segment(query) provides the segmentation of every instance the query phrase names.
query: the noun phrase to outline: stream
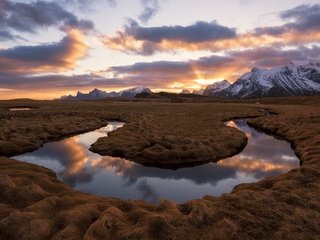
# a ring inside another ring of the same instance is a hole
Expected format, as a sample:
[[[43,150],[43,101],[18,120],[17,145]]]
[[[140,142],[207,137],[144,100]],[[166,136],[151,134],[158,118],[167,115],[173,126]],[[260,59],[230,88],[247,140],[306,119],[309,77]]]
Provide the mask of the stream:
[[[220,160],[216,163],[210,163],[202,165],[174,170],[152,167],[148,167],[120,158],[99,155],[88,150],[98,138],[108,136],[108,132],[116,130],[125,124],[120,122],[109,122],[107,126],[97,130],[64,139],[60,141],[48,143],[34,152],[27,153],[13,157],[15,159],[43,166],[56,172],[59,179],[78,190],[97,195],[114,197],[124,199],[141,199],[156,203],[162,198],[173,200],[180,203],[207,195],[217,196],[229,192],[238,184],[255,182],[267,177],[280,175],[300,166],[299,161],[289,143],[258,131],[248,126],[245,120],[228,121],[227,126],[236,128],[244,132],[248,138],[248,143],[242,152],[232,157]]]

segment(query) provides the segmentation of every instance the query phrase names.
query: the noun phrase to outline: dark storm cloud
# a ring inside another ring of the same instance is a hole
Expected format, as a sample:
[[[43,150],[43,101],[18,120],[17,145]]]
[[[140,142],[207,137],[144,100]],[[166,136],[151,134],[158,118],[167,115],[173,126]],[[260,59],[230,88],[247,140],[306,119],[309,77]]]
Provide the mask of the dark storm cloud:
[[[207,22],[199,21],[192,25],[186,26],[173,26],[151,27],[148,28],[139,26],[136,22],[132,21],[129,26],[126,26],[125,33],[133,37],[138,40],[143,40],[153,42],[160,42],[164,40],[177,41],[181,41],[189,43],[193,43],[209,41],[215,41],[213,40],[232,38],[236,36],[236,31],[232,28],[225,27],[215,22]]]
[[[30,3],[15,2],[11,2],[6,0],[2,0],[0,14],[0,28],[10,28],[18,31],[31,32],[35,32],[38,28],[43,27],[58,26],[75,28],[83,30],[89,30],[94,28],[94,25],[92,21],[78,19],[75,15],[68,11],[62,8],[58,3],[54,2],[38,1]]]
[[[141,14],[140,13],[139,18],[143,23],[147,23],[150,19],[156,15],[159,10],[159,1],[157,0],[140,0],[142,7],[143,5],[143,10]]]

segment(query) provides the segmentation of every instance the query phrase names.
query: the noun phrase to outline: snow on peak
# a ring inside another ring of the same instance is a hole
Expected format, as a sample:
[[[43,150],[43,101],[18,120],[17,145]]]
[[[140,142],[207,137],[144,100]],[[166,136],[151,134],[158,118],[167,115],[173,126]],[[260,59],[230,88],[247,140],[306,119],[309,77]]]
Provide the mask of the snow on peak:
[[[183,89],[181,92],[181,94],[191,94],[191,92],[187,89]]]
[[[78,91],[76,95],[77,96],[72,96],[62,97],[62,99],[66,99],[68,100],[73,99],[78,100],[82,100],[99,99],[109,97],[133,97],[137,94],[139,93],[146,92],[151,93],[152,91],[148,88],[144,86],[137,86],[139,87],[135,87],[128,89],[123,90],[119,92],[108,92],[95,88],[91,91],[88,93],[82,93]]]
[[[132,90],[136,92],[142,92],[148,89],[147,87],[143,86],[138,86],[132,89]]]
[[[299,66],[303,66],[311,64],[310,63],[310,61],[304,60],[292,60],[290,64],[290,65]]]
[[[226,80],[223,80],[221,81],[216,82],[211,85],[208,85],[204,91],[203,95],[209,95],[215,92],[218,92],[223,90],[227,88],[232,84]]]
[[[106,92],[101,90],[100,90],[96,88],[93,89],[93,90],[88,93],[91,94],[100,94]]]
[[[209,90],[213,89],[220,90],[221,90],[230,86],[231,85],[227,80],[224,80],[216,82],[211,85],[208,85],[206,89]]]
[[[254,96],[281,96],[304,95],[312,95],[320,92],[320,63],[312,63],[309,61],[294,61],[287,66],[270,68],[271,69],[265,69],[253,68],[252,71],[244,74],[233,84],[227,89],[229,96],[243,97]]]
[[[125,92],[136,93],[146,92],[150,92],[152,91],[148,88],[144,86],[138,86],[136,87],[135,87],[123,90],[122,92],[121,90],[121,93]]]

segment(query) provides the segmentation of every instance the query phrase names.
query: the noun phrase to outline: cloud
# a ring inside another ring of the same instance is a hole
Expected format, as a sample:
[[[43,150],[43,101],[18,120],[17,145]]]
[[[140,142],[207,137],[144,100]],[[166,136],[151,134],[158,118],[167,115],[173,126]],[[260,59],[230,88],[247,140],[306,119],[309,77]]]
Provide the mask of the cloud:
[[[175,170],[166,169],[162,169],[151,167],[148,168],[142,165],[136,164],[123,159],[112,158],[112,159],[105,157],[98,163],[97,167],[102,168],[113,169],[117,173],[121,175],[128,185],[132,185],[137,184],[138,186],[142,182],[147,178],[153,178],[177,180],[185,179],[190,181],[197,185],[202,184],[209,184],[215,186],[222,180],[230,178],[234,178],[236,175],[236,169],[227,167],[217,164],[208,164],[192,167],[194,168],[182,168]]]
[[[11,2],[6,0],[2,0],[0,7],[0,27],[3,29],[12,29],[18,31],[34,33],[40,28],[55,26],[59,26],[63,28],[75,28],[80,29],[83,31],[87,31],[93,29],[94,25],[92,21],[79,19],[72,13],[68,11],[61,7],[58,3],[54,2],[39,1],[30,3],[15,2]]]
[[[313,61],[314,60],[319,61],[320,47],[314,46],[310,48],[302,46],[295,49],[287,50],[282,50],[278,48],[270,47],[260,48],[244,51],[234,51],[229,53],[233,58],[245,61],[248,65],[253,67],[255,66],[265,68],[269,68],[279,66],[287,65],[293,60],[309,60]]]
[[[140,0],[142,7],[143,5],[143,10],[141,14],[140,13],[139,18],[143,23],[147,23],[150,19],[156,15],[159,10],[159,1],[157,0]]]
[[[34,46],[19,46],[7,49],[0,50],[0,72],[2,73],[42,73],[63,71],[74,68],[77,61],[85,56],[88,48],[87,44],[85,42],[83,33],[76,29],[66,29],[67,35],[59,42]]]
[[[289,10],[280,13],[280,16],[284,21],[292,21],[281,26],[271,27],[264,27],[255,29],[255,34],[261,34],[273,36],[277,36],[281,35],[285,33],[293,32],[299,34],[311,32],[320,30],[320,4],[314,5],[301,5]]]
[[[0,28],[0,41],[3,41],[14,40],[16,37],[8,31],[4,30],[1,30]]]
[[[122,31],[117,32],[115,36],[103,36],[104,43],[110,48],[126,52],[145,55],[151,55],[157,52],[168,51],[186,50],[193,51],[200,50],[223,51],[220,55],[215,54],[195,60],[140,62],[125,66],[114,66],[97,73],[83,75],[65,76],[56,73],[74,68],[79,60],[86,56],[88,47],[85,42],[80,19],[71,17],[64,17],[63,10],[53,7],[58,13],[45,9],[47,19],[41,13],[30,16],[22,10],[27,4],[32,9],[36,6],[40,6],[38,1],[29,4],[15,3],[9,3],[5,0],[0,2],[0,31],[2,40],[11,39],[13,35],[8,29],[17,29],[21,27],[29,31],[27,25],[18,24],[23,19],[30,23],[29,29],[36,29],[42,26],[61,26],[67,35],[58,42],[33,46],[21,46],[5,49],[0,49],[0,88],[43,91],[42,90],[56,89],[60,90],[71,89],[75,90],[92,88],[92,86],[107,88],[124,88],[139,85],[144,85],[155,89],[194,88],[199,85],[194,80],[203,79],[221,80],[226,79],[232,81],[236,80],[240,75],[254,67],[267,68],[289,64],[291,60],[320,60],[320,46],[311,44],[320,41],[320,34],[318,21],[320,5],[302,5],[279,14],[286,23],[282,25],[273,27],[259,28],[247,33],[238,34],[235,29],[220,25],[216,22],[197,22],[188,26],[174,26],[144,27],[133,21],[129,22]],[[9,7],[18,4],[21,13],[15,23],[8,21],[11,17]],[[48,2],[39,2],[47,6],[56,6]]]
[[[165,40],[171,41],[181,41],[189,43],[199,42],[212,41],[222,39],[232,38],[236,36],[236,33],[234,29],[228,28],[220,25],[215,22],[205,22],[199,21],[192,25],[186,26],[172,26],[154,27],[148,28],[140,27],[136,22],[132,22],[130,26],[126,28],[126,33],[138,40],[144,40],[154,42],[161,42]]]
[[[268,68],[278,66],[283,66],[288,64],[293,60],[320,60],[320,46],[314,46],[312,47],[299,47],[295,49],[285,50],[273,47],[265,47],[254,49],[239,51],[230,51],[224,56],[213,55],[200,58],[196,60],[180,61],[176,62],[172,61],[139,62],[132,65],[111,67],[101,72],[82,75],[64,76],[66,75],[47,75],[33,76],[25,73],[21,73],[13,71],[9,72],[3,72],[0,76],[0,89],[14,89],[17,91],[28,91],[45,93],[58,91],[61,96],[64,90],[89,90],[93,87],[104,88],[125,88],[140,85],[144,85],[154,89],[163,89],[200,88],[194,80],[201,79],[209,79],[218,80],[227,79],[233,81],[239,77],[245,72],[249,71],[254,67]],[[27,53],[26,58],[29,58]]]
[[[315,46],[311,47],[301,47],[289,50],[284,50],[280,48],[270,47],[265,47],[254,49],[239,51],[228,51],[225,56],[212,55],[207,57],[203,57],[196,60],[182,61],[178,62],[166,61],[144,62],[136,63],[132,65],[112,67],[107,70],[117,76],[125,76],[125,79],[135,82],[139,81],[148,86],[158,88],[173,88],[175,82],[180,84],[178,88],[194,86],[197,79],[208,79],[221,80],[226,79],[233,81],[240,77],[244,72],[249,71],[254,67],[268,68],[287,65],[293,60],[320,60],[320,47]]]
[[[219,78],[224,79],[224,77],[229,76],[237,71],[241,71],[246,65],[240,61],[235,65],[236,61],[232,58],[228,56],[224,57],[214,55],[209,57],[204,57],[197,60],[184,61],[178,62],[166,61],[142,62],[127,66],[119,66],[110,68],[107,70],[119,76],[123,76],[133,82],[138,81],[143,82],[143,84],[151,87],[152,88],[175,88],[175,83],[180,83],[176,88],[181,89],[181,84],[185,87],[190,87],[190,85],[196,85],[194,80],[202,78]]]
[[[288,24],[284,26],[286,26],[299,31],[318,30],[320,30],[320,4],[316,4],[314,5],[301,5],[290,10],[282,12],[280,15],[284,20],[294,20],[294,22]]]
[[[219,40],[236,38],[236,33],[235,29],[222,26],[215,22],[206,22],[200,21],[188,26],[173,26],[151,27],[141,27],[136,21],[131,21],[125,28],[124,32],[119,31],[115,37],[104,37],[103,40],[106,45],[110,48],[128,52],[133,52],[145,55],[151,55],[156,51],[164,48],[172,43],[177,43],[175,44],[183,43],[192,46],[192,44],[211,42],[215,42]]]
[[[137,185],[137,187],[136,187],[141,194],[144,200],[145,199],[146,199],[152,202],[158,202],[159,198],[159,197],[155,190],[148,184],[147,180],[143,179],[145,180],[141,180]]]
[[[39,159],[40,161],[44,159],[54,161],[58,161],[60,166],[55,170],[57,173],[59,178],[71,186],[75,186],[78,184],[91,182],[93,177],[97,170],[98,169],[92,168],[88,168],[86,164],[89,160],[89,156],[85,150],[84,146],[81,145],[77,136],[60,141],[48,144],[45,148],[41,148],[35,151],[22,156],[19,160],[32,159]]]
[[[144,55],[151,55],[160,52],[170,52],[180,50],[192,51],[207,50],[215,52],[243,48],[286,46],[293,46],[297,44],[306,44],[320,42],[320,4],[315,5],[302,5],[287,11],[279,13],[279,16],[288,23],[278,26],[270,27],[260,27],[246,33],[237,34],[235,29],[220,25],[215,22],[198,22],[189,26],[172,26],[150,27],[142,27],[134,21],[125,26],[124,30],[118,32],[113,36],[105,36],[101,39],[107,47],[112,49],[129,53]]]
[[[55,90],[64,90],[69,89],[78,90],[92,88],[92,86],[99,87],[124,87],[130,84],[134,84],[129,81],[124,79],[106,78],[92,74],[77,75],[67,76],[66,75],[50,74],[38,76],[35,76],[23,74],[10,73],[0,74],[0,88],[20,90],[32,90],[36,91]]]
[[[105,6],[102,4],[106,4],[110,7],[112,7],[112,8],[117,6],[117,0],[58,0],[62,6],[69,5],[74,6],[81,11],[86,12],[90,12],[93,10],[92,5],[97,4],[100,6],[98,7]]]
[[[117,5],[117,0],[107,0],[108,5],[111,7],[116,7]]]

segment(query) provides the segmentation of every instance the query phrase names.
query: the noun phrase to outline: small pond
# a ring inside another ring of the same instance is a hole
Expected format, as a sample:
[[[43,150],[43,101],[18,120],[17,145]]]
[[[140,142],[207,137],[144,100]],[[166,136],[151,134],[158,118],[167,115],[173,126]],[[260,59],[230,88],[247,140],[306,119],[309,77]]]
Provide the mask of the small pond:
[[[13,107],[15,108],[10,108],[9,111],[27,111],[32,110],[32,108],[26,107]]]
[[[100,137],[107,136],[109,132],[121,127],[125,124],[118,122],[109,122],[108,126],[94,131],[46,144],[36,151],[13,157],[19,160],[37,164],[51,169],[57,173],[58,178],[76,189],[97,195],[117,197],[123,199],[142,199],[155,202],[163,198],[170,199],[180,203],[196,198],[200,198],[207,194],[217,196],[231,191],[237,184],[255,182],[266,177],[279,175],[299,166],[299,160],[294,153],[288,142],[277,139],[272,136],[259,132],[248,126],[244,120],[228,121],[228,126],[237,128],[246,133],[248,140],[248,144],[242,152],[234,156],[215,163],[210,163],[198,166],[174,170],[143,166],[124,159],[98,155],[89,151],[89,147]]]

